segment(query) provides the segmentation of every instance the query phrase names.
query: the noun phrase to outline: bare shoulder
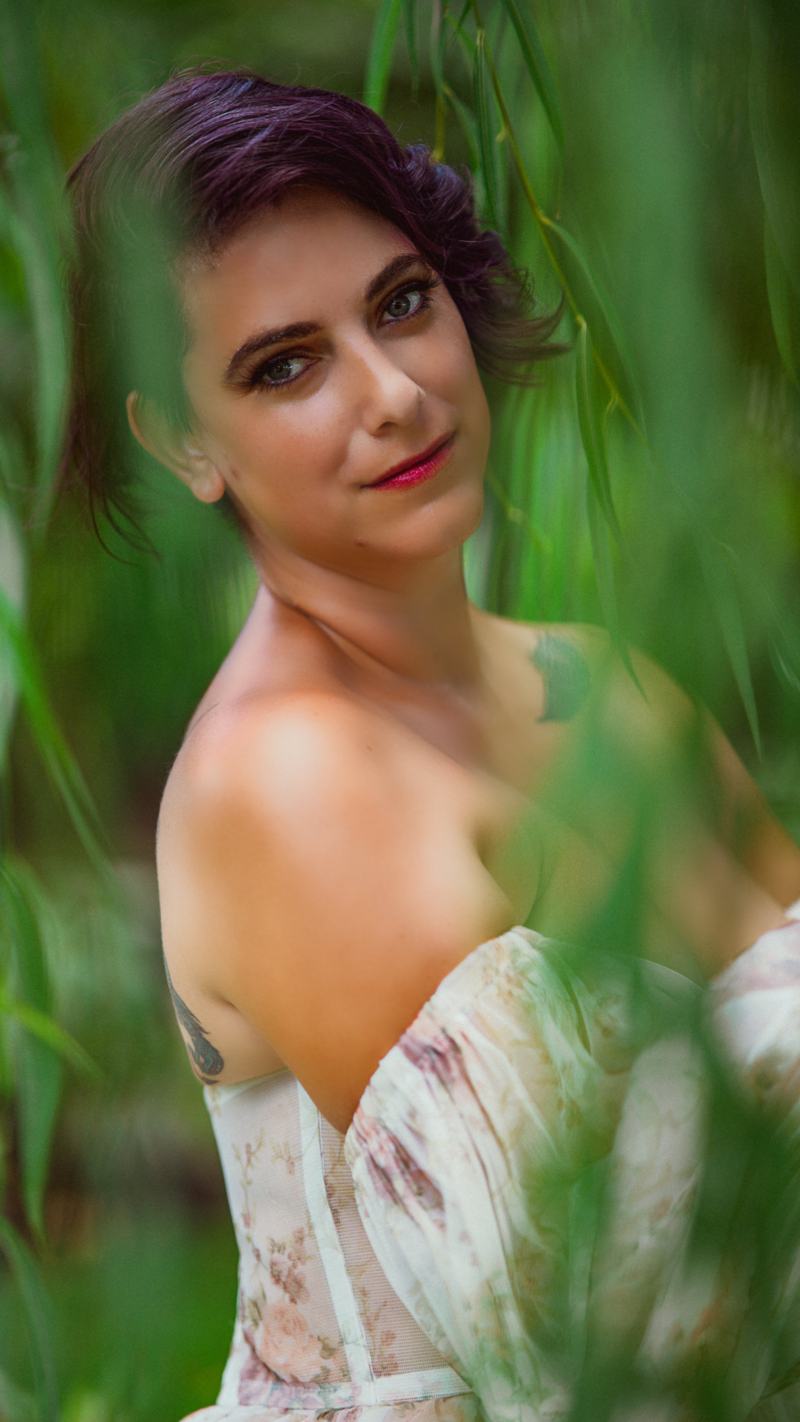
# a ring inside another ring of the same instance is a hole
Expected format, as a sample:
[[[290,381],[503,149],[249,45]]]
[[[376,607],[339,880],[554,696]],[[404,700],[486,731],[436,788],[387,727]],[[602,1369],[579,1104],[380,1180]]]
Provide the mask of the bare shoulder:
[[[391,772],[392,744],[379,718],[340,692],[324,690],[305,691],[251,696],[233,705],[212,708],[193,728],[177,757],[165,788],[160,819],[159,842],[175,831],[197,837],[209,832],[217,838],[231,819],[251,823],[255,817],[265,831],[274,822],[284,836],[294,822],[306,824],[309,811],[318,816],[328,810],[341,809],[341,799],[365,794]]]
[[[509,646],[520,660],[531,665],[541,676],[543,708],[539,719],[544,722],[570,722],[584,711],[597,722],[597,718],[652,746],[686,726],[697,713],[690,698],[656,662],[634,647],[628,650],[629,666],[625,662],[605,629],[586,623],[523,623],[483,614],[492,633]]]

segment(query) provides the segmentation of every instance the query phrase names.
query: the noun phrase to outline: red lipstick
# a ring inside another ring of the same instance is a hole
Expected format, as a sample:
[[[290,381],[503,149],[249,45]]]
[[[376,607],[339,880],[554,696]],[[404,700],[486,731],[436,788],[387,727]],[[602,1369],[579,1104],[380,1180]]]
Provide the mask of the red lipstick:
[[[454,435],[450,434],[444,440],[440,439],[421,453],[394,466],[367,487],[374,488],[407,488],[430,479],[441,470],[448,461],[453,449]]]

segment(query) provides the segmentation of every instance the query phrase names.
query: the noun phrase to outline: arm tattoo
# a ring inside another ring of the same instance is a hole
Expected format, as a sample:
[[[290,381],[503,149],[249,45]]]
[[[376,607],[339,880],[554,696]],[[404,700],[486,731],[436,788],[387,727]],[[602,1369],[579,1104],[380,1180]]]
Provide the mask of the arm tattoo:
[[[540,636],[536,646],[529,658],[542,675],[545,686],[545,710],[539,721],[553,721],[560,722],[570,720],[581,708],[591,688],[591,678],[588,665],[580,649],[571,641],[546,633]]]
[[[207,1031],[177,993],[173,985],[168,967],[165,960],[165,969],[170,992],[178,1020],[190,1040],[188,1051],[204,1082],[212,1084],[214,1078],[224,1069],[224,1060],[221,1054],[208,1039]]]

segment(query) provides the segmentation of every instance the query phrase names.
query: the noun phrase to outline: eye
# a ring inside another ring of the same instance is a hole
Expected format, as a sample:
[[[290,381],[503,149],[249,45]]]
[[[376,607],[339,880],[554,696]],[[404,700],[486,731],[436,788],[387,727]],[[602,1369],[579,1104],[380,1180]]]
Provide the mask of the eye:
[[[383,309],[383,318],[392,324],[412,317],[430,306],[429,290],[434,283],[427,281],[421,282],[398,291],[393,294],[386,303]]]
[[[284,353],[269,358],[252,375],[252,385],[271,388],[287,385],[302,375],[312,362],[307,355]]]

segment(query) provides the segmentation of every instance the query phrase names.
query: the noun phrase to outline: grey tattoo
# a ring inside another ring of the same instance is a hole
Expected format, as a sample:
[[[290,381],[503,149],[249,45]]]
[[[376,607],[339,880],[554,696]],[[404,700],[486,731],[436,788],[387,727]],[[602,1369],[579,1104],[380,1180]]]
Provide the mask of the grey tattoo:
[[[208,1038],[207,1031],[177,993],[172,982],[168,967],[165,961],[165,969],[170,992],[178,1020],[189,1038],[188,1051],[204,1082],[212,1084],[214,1079],[224,1069],[224,1058]]]
[[[567,639],[544,633],[539,639],[531,657],[532,663],[542,675],[545,687],[545,710],[539,721],[568,721],[579,711],[591,689],[591,676],[587,662],[579,648]]]

